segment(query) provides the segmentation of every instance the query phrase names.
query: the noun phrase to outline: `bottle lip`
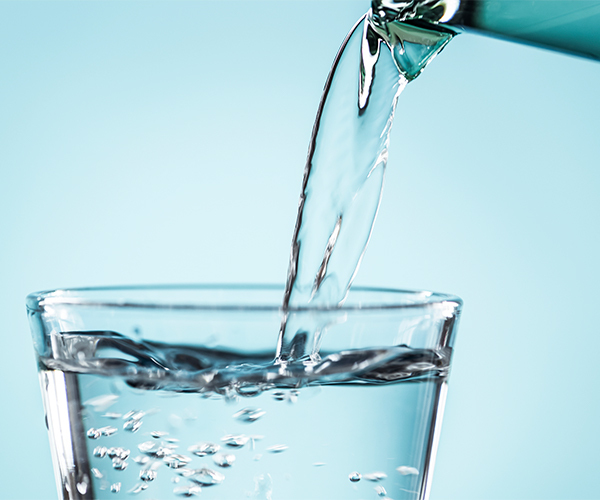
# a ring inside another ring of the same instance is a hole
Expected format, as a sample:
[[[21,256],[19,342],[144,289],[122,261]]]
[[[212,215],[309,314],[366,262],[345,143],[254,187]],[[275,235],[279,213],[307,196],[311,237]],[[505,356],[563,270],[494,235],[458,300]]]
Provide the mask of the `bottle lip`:
[[[267,284],[177,284],[109,286],[60,289],[36,292],[27,296],[26,303],[27,309],[32,312],[48,312],[53,309],[64,307],[76,307],[116,309],[189,310],[205,311],[209,310],[228,311],[272,311],[285,312],[308,311],[337,311],[348,312],[362,310],[370,311],[421,308],[443,308],[454,314],[459,312],[463,303],[461,299],[455,295],[428,291],[420,291],[378,287],[352,287],[343,305],[311,305],[299,307],[289,307],[284,310],[281,304],[284,290],[283,285]]]

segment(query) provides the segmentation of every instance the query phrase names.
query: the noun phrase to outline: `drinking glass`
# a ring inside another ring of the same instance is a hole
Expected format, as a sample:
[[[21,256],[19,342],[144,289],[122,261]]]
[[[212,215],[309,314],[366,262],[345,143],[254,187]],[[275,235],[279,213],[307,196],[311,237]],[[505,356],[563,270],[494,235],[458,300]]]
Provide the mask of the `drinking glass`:
[[[461,300],[446,294],[385,289],[353,288],[343,306],[281,309],[283,287],[256,285],[187,285],[72,289],[36,293],[27,297],[27,308],[39,364],[39,373],[59,495],[63,499],[101,499],[135,495],[141,499],[164,499],[200,496],[207,499],[366,499],[370,498],[421,499],[428,498],[447,387],[447,381]],[[310,325],[311,331],[292,332],[298,355],[282,360],[277,358],[278,337],[284,325],[292,319],[294,325]]]

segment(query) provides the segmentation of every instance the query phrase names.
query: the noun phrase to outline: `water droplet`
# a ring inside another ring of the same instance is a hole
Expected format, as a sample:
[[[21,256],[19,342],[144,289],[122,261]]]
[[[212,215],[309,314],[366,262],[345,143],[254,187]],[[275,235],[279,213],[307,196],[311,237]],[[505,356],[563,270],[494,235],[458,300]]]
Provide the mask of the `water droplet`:
[[[287,445],[279,444],[278,445],[274,445],[267,448],[267,452],[268,451],[272,453],[280,453],[288,449],[288,447]]]
[[[221,453],[219,454],[214,455],[213,460],[215,464],[221,467],[230,467],[234,462],[236,458],[234,454],[230,454]]]
[[[119,447],[112,447],[107,450],[108,457],[113,458],[118,458],[124,460],[128,458],[130,454],[130,450]]]
[[[128,491],[128,493],[133,494],[138,494],[140,493],[148,488],[148,485],[144,483],[139,483],[136,485]]]
[[[250,423],[254,422],[266,414],[266,412],[259,408],[248,407],[241,410],[235,413],[232,417],[243,422]]]
[[[176,454],[163,458],[167,466],[174,469],[178,469],[185,466],[191,462],[191,458],[183,455]]]
[[[159,439],[164,436],[168,435],[168,432],[157,431],[154,431],[150,432],[151,437],[156,438],[154,439]]]
[[[225,476],[214,470],[207,468],[203,468],[192,471],[194,472],[190,475],[186,475],[189,479],[195,482],[205,486],[209,486],[219,484],[223,482]]]
[[[172,438],[166,438],[165,441],[172,444],[178,443],[181,441],[177,438]]]
[[[107,426],[105,427],[104,427],[97,429],[102,435],[106,436],[110,436],[117,432],[117,428],[111,426]]]
[[[107,453],[107,448],[102,446],[97,446],[99,447],[95,447],[93,451],[93,455],[96,457],[103,458]]]
[[[114,493],[118,493],[120,491],[121,487],[121,483],[119,482],[111,484],[110,489],[110,491]]]
[[[376,482],[380,481],[388,477],[386,473],[378,471],[372,473],[364,474],[362,477],[366,480]]]
[[[408,475],[419,475],[419,471],[416,468],[408,466],[401,466],[396,469],[400,474],[405,476]]]
[[[176,483],[180,482],[180,478],[176,476],[172,476],[174,477],[171,477],[171,482]]]
[[[95,412],[99,412],[104,411],[113,404],[117,401],[119,396],[111,394],[107,394],[105,395],[101,395],[90,399],[83,403],[86,406],[91,406]]]
[[[351,482],[356,482],[360,481],[361,477],[361,474],[355,471],[348,475]]]
[[[150,458],[146,456],[138,456],[132,459],[137,463],[141,465],[143,465],[149,462],[150,460]]]
[[[143,469],[145,470],[141,470],[139,474],[139,478],[143,481],[148,482],[152,481],[157,478],[157,474],[156,470],[150,469]]]
[[[201,490],[201,487],[196,485],[191,485],[189,486],[182,486],[174,488],[173,493],[177,495],[188,497],[189,497],[200,494]]]
[[[88,487],[88,486],[87,482],[80,482],[78,483],[77,483],[76,487],[80,494],[85,495],[87,491]]]
[[[95,478],[100,479],[101,479],[105,476],[96,468],[92,468],[91,471]]]
[[[321,467],[326,465],[326,463],[322,462],[316,462],[312,464],[313,466],[317,467]]]
[[[375,490],[378,496],[382,496],[383,497],[387,495],[387,493],[384,487],[379,485],[377,486],[375,486]]]
[[[124,460],[116,457],[112,459],[112,465],[114,469],[119,470],[121,471],[126,469],[128,465],[128,463]]]
[[[137,432],[142,425],[143,422],[141,420],[133,419],[128,419],[123,425],[123,429],[126,431],[134,433]]]
[[[237,448],[243,447],[248,442],[250,438],[244,435],[227,435],[221,438],[225,445],[232,447]]]
[[[93,439],[98,439],[102,434],[100,430],[93,428],[89,428],[86,434],[88,438]]]

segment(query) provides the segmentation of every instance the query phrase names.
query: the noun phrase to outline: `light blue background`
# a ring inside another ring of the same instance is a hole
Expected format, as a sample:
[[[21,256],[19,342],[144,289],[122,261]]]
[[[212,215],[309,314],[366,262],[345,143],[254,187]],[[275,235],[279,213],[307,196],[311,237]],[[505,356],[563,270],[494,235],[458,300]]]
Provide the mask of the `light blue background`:
[[[24,303],[26,293],[55,287],[162,282],[280,282],[284,280],[306,149],[322,85],[341,39],[370,2],[296,2],[0,2],[0,304],[2,321],[0,499],[55,499],[55,487]],[[460,35],[401,97],[391,144],[385,195],[374,235],[357,282],[362,284],[447,291],[463,296],[465,303],[431,500],[508,499],[598,499],[600,401],[598,396],[599,310],[598,306],[600,186],[600,63],[468,35]]]

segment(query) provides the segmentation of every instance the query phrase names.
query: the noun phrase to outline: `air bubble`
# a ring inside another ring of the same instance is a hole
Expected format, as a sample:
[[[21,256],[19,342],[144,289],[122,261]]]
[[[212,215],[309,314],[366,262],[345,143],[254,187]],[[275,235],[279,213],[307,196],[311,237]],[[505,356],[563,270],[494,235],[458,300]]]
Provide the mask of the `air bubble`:
[[[126,431],[134,433],[137,432],[142,425],[143,422],[141,420],[133,419],[134,418],[127,420],[123,425],[123,429]]]
[[[183,477],[187,477],[185,478],[192,476],[196,471],[193,469],[186,468],[182,468],[177,470],[177,474],[178,474]]]
[[[138,445],[138,449],[143,453],[149,454],[153,453],[158,446],[154,442],[150,441],[146,441]]]
[[[243,422],[250,423],[254,422],[266,414],[266,412],[259,408],[248,407],[241,410],[235,413],[232,417]]]
[[[419,475],[419,471],[416,468],[408,466],[401,466],[396,469],[400,474],[405,476],[408,475]]]
[[[200,494],[201,490],[201,487],[196,485],[191,485],[189,486],[183,486],[174,488],[173,493],[180,496],[190,497],[196,495]]]
[[[131,494],[138,494],[147,489],[148,487],[148,485],[144,483],[140,483],[136,485],[133,488],[128,491]]]
[[[183,455],[175,454],[170,456],[163,459],[167,466],[174,469],[178,469],[185,466],[191,462],[191,458]]]
[[[377,471],[372,473],[364,474],[362,477],[366,480],[376,482],[380,481],[387,478],[387,474],[386,473]]]
[[[103,458],[107,453],[107,448],[102,446],[99,446],[95,448],[94,447],[93,454],[96,457]]]
[[[208,443],[199,443],[189,447],[187,451],[191,451],[195,455],[200,457],[204,457],[207,455],[213,455],[222,448],[218,444]]]
[[[105,476],[100,472],[100,470],[96,468],[92,468],[91,471],[95,478],[100,479],[101,479]]]
[[[121,488],[121,484],[122,483],[119,482],[111,484],[110,489],[111,492],[115,493],[119,493]]]
[[[79,493],[83,495],[85,495],[87,491],[88,487],[88,485],[86,481],[77,483],[76,487]]]
[[[353,473],[349,474],[349,480],[352,482],[356,482],[360,481],[361,477],[361,474],[357,472],[351,472]]]
[[[109,394],[101,395],[90,399],[84,402],[84,406],[91,406],[95,412],[99,412],[104,411],[113,404],[117,401],[118,397],[117,395]]]
[[[123,420],[140,420],[147,414],[143,411],[135,410],[131,410],[124,415],[122,417]]]
[[[158,458],[162,458],[166,456],[171,455],[173,451],[171,447],[165,446],[160,446],[156,443],[151,441],[147,441],[138,445],[138,449],[143,453],[150,456]]]
[[[145,469],[140,471],[139,477],[142,481],[146,482],[150,482],[157,478],[157,474],[156,470],[150,469]]]
[[[217,465],[224,468],[232,466],[236,459],[235,455],[231,454],[227,454],[221,453],[222,454],[218,454],[214,455],[213,460],[215,463]]]
[[[377,486],[375,486],[375,490],[378,496],[384,497],[388,494],[387,493],[384,487],[379,485]]]
[[[326,463],[322,462],[316,462],[312,464],[313,466],[317,467],[321,467],[326,465]]]
[[[112,465],[115,470],[119,470],[122,471],[126,469],[128,465],[128,464],[125,460],[115,457],[112,461]]]
[[[98,439],[102,434],[100,430],[93,428],[89,428],[86,434],[88,438],[93,439]]]
[[[138,456],[132,459],[137,463],[141,465],[143,465],[149,462],[150,460],[151,459],[147,456]]]
[[[117,432],[118,429],[114,427],[110,426],[107,426],[97,429],[102,435],[106,436],[110,436]]]
[[[286,395],[284,391],[275,391],[272,393],[272,397],[277,401],[283,401],[286,399]]]
[[[112,419],[117,419],[122,417],[122,414],[120,413],[112,412],[108,412],[103,415],[102,416],[102,417]]]
[[[267,448],[267,452],[268,451],[272,453],[280,453],[288,449],[288,447],[287,445],[279,444],[278,445],[274,445]]]
[[[256,454],[253,458],[254,461],[258,461],[262,458],[262,454]]]
[[[238,448],[242,447],[247,444],[250,438],[244,435],[227,435],[221,438],[224,444],[231,447]]]
[[[207,468],[203,468],[192,471],[194,472],[190,475],[186,475],[189,479],[195,482],[205,486],[210,486],[222,483],[225,478],[225,476],[214,470]]]
[[[113,458],[118,458],[124,460],[128,458],[130,454],[130,450],[119,447],[112,447],[107,450],[108,457]]]
[[[154,431],[150,432],[151,437],[156,438],[154,439],[159,439],[164,436],[168,435],[168,432],[158,431]]]

